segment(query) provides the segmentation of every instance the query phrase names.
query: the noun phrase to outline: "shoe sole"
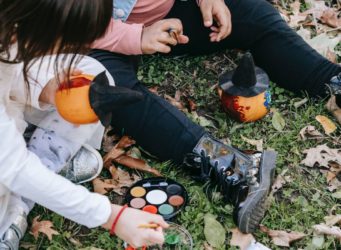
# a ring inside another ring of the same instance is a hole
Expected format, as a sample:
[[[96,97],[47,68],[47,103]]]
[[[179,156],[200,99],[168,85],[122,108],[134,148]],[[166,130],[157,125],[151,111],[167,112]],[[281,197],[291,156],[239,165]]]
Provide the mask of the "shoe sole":
[[[249,194],[245,202],[240,205],[242,206],[238,214],[238,227],[242,233],[251,233],[255,232],[264,216],[267,209],[266,202],[272,183],[274,176],[275,170],[276,164],[275,166],[277,154],[275,151],[264,151],[261,161],[260,170],[261,170],[260,177],[260,185],[258,189],[254,192]]]

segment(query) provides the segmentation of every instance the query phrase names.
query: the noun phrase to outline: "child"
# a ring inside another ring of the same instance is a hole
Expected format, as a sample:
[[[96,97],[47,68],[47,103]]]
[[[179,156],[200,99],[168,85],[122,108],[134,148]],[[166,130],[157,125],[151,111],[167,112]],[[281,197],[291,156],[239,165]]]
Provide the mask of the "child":
[[[114,127],[130,135],[145,149],[162,160],[172,160],[177,163],[186,165],[204,179],[212,177],[220,184],[224,196],[235,205],[234,218],[242,232],[253,232],[265,214],[264,199],[270,187],[266,185],[261,189],[257,189],[262,183],[246,181],[255,177],[270,183],[268,176],[261,171],[250,179],[247,172],[251,172],[252,164],[242,171],[239,162],[243,157],[235,150],[209,135],[204,128],[194,123],[181,112],[143,86],[136,76],[138,66],[136,56],[142,54],[164,53],[174,55],[191,55],[206,54],[226,49],[235,48],[251,51],[257,65],[265,70],[273,81],[285,88],[297,92],[304,90],[313,95],[325,96],[325,84],[332,84],[334,91],[341,91],[341,67],[328,61],[306,44],[285,22],[274,8],[266,0],[189,0],[185,1],[165,0],[156,1],[148,0],[127,1],[118,0],[114,2],[114,15],[105,36],[92,44],[95,49],[90,55],[102,63],[115,79],[117,85],[127,87],[140,92],[144,95],[145,100],[113,112],[112,116],[117,118],[111,122]],[[225,156],[218,153],[224,150],[230,152]],[[240,176],[230,175],[231,172],[241,172]],[[171,32],[177,33],[172,37]]]
[[[89,227],[102,226],[135,247],[153,244],[162,244],[163,240],[162,228],[168,227],[161,217],[136,210],[111,204],[107,197],[90,192],[83,187],[75,184],[49,170],[40,160],[35,153],[40,154],[41,145],[47,145],[52,149],[57,145],[57,149],[66,145],[67,150],[46,150],[52,156],[42,160],[50,163],[53,170],[58,171],[75,154],[95,155],[91,147],[81,145],[86,141],[90,143],[90,136],[102,126],[97,124],[75,127],[61,120],[58,120],[73,130],[75,137],[87,135],[86,140],[75,140],[61,136],[62,127],[55,126],[57,134],[45,136],[49,131],[39,128],[31,139],[28,152],[22,135],[26,126],[24,118],[24,108],[31,106],[26,113],[27,119],[40,126],[57,114],[52,110],[54,92],[56,88],[56,81],[52,79],[61,68],[79,67],[96,75],[104,70],[103,66],[91,59],[62,53],[79,53],[84,51],[92,41],[102,36],[110,19],[112,7],[112,0],[29,0],[25,1],[15,0],[0,0],[0,104],[0,218],[0,249],[18,249],[19,241],[27,228],[26,217],[34,201],[76,222]],[[157,230],[147,229],[138,229],[138,225],[152,223],[161,225]],[[93,157],[99,161],[94,165],[95,175],[101,167],[99,158]],[[44,144],[34,143],[34,136],[40,136]],[[81,153],[76,152],[81,147]],[[51,58],[48,54],[55,54]]]

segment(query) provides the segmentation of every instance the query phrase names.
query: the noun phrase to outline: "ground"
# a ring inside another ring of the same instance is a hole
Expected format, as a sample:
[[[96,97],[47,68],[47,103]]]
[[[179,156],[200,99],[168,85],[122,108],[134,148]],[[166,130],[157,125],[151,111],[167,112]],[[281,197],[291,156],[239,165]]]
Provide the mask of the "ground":
[[[281,190],[274,195],[268,212],[261,224],[273,229],[278,230],[299,231],[308,235],[302,239],[292,244],[290,249],[315,249],[312,244],[313,234],[312,226],[323,222],[325,216],[331,214],[341,214],[340,200],[333,197],[331,192],[327,190],[326,178],[315,168],[308,168],[299,163],[304,159],[303,150],[326,143],[331,147],[335,148],[340,147],[338,140],[339,130],[334,134],[334,138],[327,136],[321,141],[311,140],[303,141],[299,139],[299,133],[302,128],[308,125],[313,125],[322,132],[322,127],[314,118],[318,115],[324,115],[334,120],[324,107],[325,100],[313,100],[309,98],[307,102],[299,107],[295,104],[307,96],[296,96],[272,84],[271,88],[272,96],[272,108],[276,108],[282,115],[285,121],[285,128],[280,132],[275,129],[272,123],[272,112],[263,119],[253,123],[241,124],[229,118],[222,110],[215,86],[218,74],[227,69],[235,67],[239,54],[235,50],[204,57],[178,58],[145,57],[139,72],[140,79],[149,84],[148,87],[157,87],[160,95],[167,94],[174,97],[176,91],[182,94],[182,101],[186,102],[185,94],[197,104],[197,113],[211,122],[206,128],[218,138],[231,140],[232,144],[244,149],[256,148],[243,140],[241,136],[254,139],[263,139],[265,149],[275,149],[278,153],[276,174],[281,173],[291,180],[285,184]],[[231,234],[230,230],[235,227],[231,217],[232,207],[225,204],[217,193],[209,200],[201,183],[191,180],[184,171],[169,164],[157,162],[147,157],[150,165],[159,169],[166,176],[181,182],[189,191],[190,201],[186,209],[176,218],[175,222],[184,226],[192,234],[195,244],[195,249],[204,249],[205,237],[203,232],[204,222],[203,218],[206,213],[214,214],[227,231],[226,249],[238,249],[229,245]],[[22,247],[29,249],[90,249],[94,247],[102,249],[122,249],[122,243],[102,229],[87,229],[65,219],[37,205],[29,217],[29,224],[35,216],[40,215],[40,219],[52,221],[56,230],[60,233],[50,241],[42,234],[36,241],[31,234],[27,233],[22,242]],[[279,249],[266,234],[259,231],[254,235],[257,240],[272,249]],[[340,241],[331,237],[325,237],[325,241],[320,249],[341,249]],[[93,185],[86,185],[91,190]],[[104,171],[103,175],[109,174]]]

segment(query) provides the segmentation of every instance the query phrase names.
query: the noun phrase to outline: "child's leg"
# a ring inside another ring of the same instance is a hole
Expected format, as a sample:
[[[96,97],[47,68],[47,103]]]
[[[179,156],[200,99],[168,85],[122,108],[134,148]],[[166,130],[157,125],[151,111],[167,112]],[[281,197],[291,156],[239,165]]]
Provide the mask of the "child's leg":
[[[276,9],[264,0],[224,0],[231,12],[232,20],[232,33],[225,39],[218,43],[213,43],[209,41],[209,36],[210,30],[204,27],[200,10],[194,1],[176,1],[173,8],[167,17],[175,17],[182,20],[184,27],[184,33],[189,36],[190,40],[189,44],[176,46],[172,49],[174,54],[199,54],[208,53],[229,48],[234,48],[250,50],[254,57],[256,64],[264,69],[269,75],[272,81],[277,83],[284,88],[297,92],[306,91],[312,95],[325,95],[325,84],[329,82],[331,78],[341,72],[341,66],[332,63],[312,49],[306,42],[291,29],[281,17]]]

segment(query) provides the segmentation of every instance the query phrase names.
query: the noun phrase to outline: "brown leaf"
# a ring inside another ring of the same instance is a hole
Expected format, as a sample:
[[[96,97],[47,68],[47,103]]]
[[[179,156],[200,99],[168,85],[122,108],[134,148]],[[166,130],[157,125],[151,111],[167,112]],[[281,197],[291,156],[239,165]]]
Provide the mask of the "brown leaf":
[[[102,150],[107,153],[108,152],[115,146],[116,142],[117,140],[118,142],[119,138],[116,134],[110,135],[109,136],[109,131],[113,129],[111,127],[107,129],[106,130],[103,137],[102,146]]]
[[[262,225],[260,227],[261,231],[267,234],[272,238],[274,244],[278,246],[289,247],[291,242],[301,239],[306,236],[306,234],[299,232],[294,232],[296,231],[289,232],[289,233],[285,231],[275,230],[268,229],[268,228]]]
[[[313,228],[315,232],[315,233],[320,234],[331,236],[335,237],[336,238],[341,242],[341,229],[339,227],[333,226],[330,227],[324,224],[320,224],[318,225],[314,225]]]
[[[92,181],[94,189],[94,192],[98,193],[103,195],[107,193],[111,190],[115,188],[116,188],[116,186],[109,183],[107,183],[98,178],[97,178]]]
[[[329,168],[330,163],[336,163],[341,166],[341,150],[339,149],[333,149],[329,148],[325,143],[324,145],[320,145],[315,148],[311,148],[303,151],[306,155],[305,159],[301,161],[301,164],[305,164],[303,165],[310,167],[314,167],[316,163],[317,164],[321,167],[321,166]]]
[[[336,214],[338,215],[332,215],[324,217],[325,222],[327,226],[334,226],[336,224],[341,224],[341,214]]]
[[[331,180],[328,184],[328,190],[332,192],[340,188],[341,186],[341,181],[338,180],[338,178],[335,178]]]
[[[313,126],[309,125],[301,129],[299,134],[301,139],[304,141],[308,139],[319,139],[323,138],[323,135]]]
[[[44,220],[46,221],[38,221],[40,216],[38,216],[33,219],[30,235],[31,233],[37,241],[40,232],[46,235],[51,242],[53,235],[59,235],[59,234],[56,230],[52,229],[53,225],[54,224],[50,221]]]
[[[191,111],[195,111],[197,108],[197,107],[196,103],[192,100],[188,98],[187,100],[188,102],[190,112]]]
[[[336,64],[337,62],[337,56],[335,52],[330,50],[328,47],[326,54],[326,58],[330,61]]]
[[[288,25],[294,28],[300,25],[298,24],[302,22],[306,19],[307,14],[301,13],[300,12],[300,7],[301,3],[298,1],[296,1],[290,4],[291,10],[293,14],[289,16],[289,21]]]
[[[325,116],[319,115],[314,118],[322,125],[322,126],[326,134],[329,135],[334,132],[337,128],[335,124],[328,118]]]
[[[131,146],[135,144],[135,141],[131,139],[131,138],[127,136],[123,136],[119,142],[103,157],[104,165],[107,168],[111,166],[112,161],[119,157],[125,153],[124,149]]]
[[[134,140],[131,138],[127,136],[123,136],[119,142],[118,141],[117,148],[120,149],[125,149],[135,144],[136,143],[135,140]]]
[[[330,26],[331,27],[336,28],[341,27],[341,18],[338,18],[338,13],[334,10],[331,8],[327,8],[329,9],[324,10],[322,14],[319,19],[320,19],[321,22]]]
[[[240,231],[238,228],[235,228],[231,230],[232,232],[232,237],[230,243],[231,246],[236,246],[240,247],[241,250],[246,250],[250,244],[251,244],[254,239],[253,235],[251,234],[245,234],[241,232]]]
[[[112,179],[104,180],[104,182],[113,186],[114,186],[113,191],[118,194],[120,195],[124,195],[125,191],[121,188],[129,187],[134,183],[141,179],[140,177],[134,174],[130,174],[129,172],[122,170],[124,169],[113,167],[115,166],[110,166],[109,170],[112,176]]]
[[[183,110],[184,108],[184,106],[181,102],[181,101],[174,98],[168,95],[164,95],[164,98],[168,101],[174,106],[180,110]]]
[[[158,170],[154,169],[150,166],[143,160],[142,159],[138,159],[125,155],[121,155],[121,156],[115,159],[114,161],[127,167],[138,170],[150,173],[156,176],[162,176],[160,172]]]
[[[326,105],[326,109],[332,113],[337,120],[340,125],[341,123],[341,109],[337,106],[336,101],[335,95],[332,95],[328,101]]]

